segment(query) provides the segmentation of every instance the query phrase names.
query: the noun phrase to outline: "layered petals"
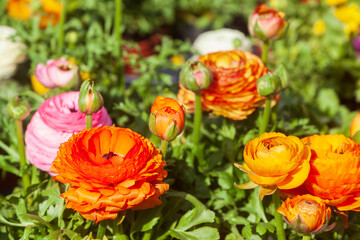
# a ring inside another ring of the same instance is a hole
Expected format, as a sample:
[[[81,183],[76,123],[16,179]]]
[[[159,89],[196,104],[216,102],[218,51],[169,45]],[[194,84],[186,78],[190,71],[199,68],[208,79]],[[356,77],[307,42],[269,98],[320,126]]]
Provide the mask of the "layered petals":
[[[132,208],[133,209],[146,209],[162,204],[158,197],[170,188],[167,183],[163,183],[163,178],[167,177],[167,172],[163,168],[165,164],[160,153],[149,140],[134,132],[129,129],[103,126],[105,127],[86,129],[77,134],[72,136],[69,140],[61,145],[57,157],[53,163],[51,170],[58,175],[53,178],[59,182],[71,184],[69,190],[61,195],[66,201],[66,207],[71,208],[83,215],[86,219],[91,219],[97,222],[107,219],[113,219],[117,217],[117,212]]]
[[[265,195],[273,193],[277,188],[282,189],[291,189],[302,185],[307,178],[310,170],[309,159],[310,161],[310,151],[308,146],[301,142],[301,140],[293,136],[286,136],[281,133],[264,133],[259,137],[252,140],[245,146],[244,153],[244,165],[238,165],[239,169],[246,172],[251,181],[259,185],[267,191],[261,190],[259,191],[264,193],[264,195],[260,194],[261,199]]]
[[[326,204],[337,207],[341,211],[347,211],[349,210],[360,211],[360,145],[345,136],[333,134],[331,135],[315,135],[301,139],[311,148],[310,172],[308,177],[304,184],[307,190],[312,194],[324,200]]]
[[[86,126],[86,115],[79,111],[78,102],[79,96],[79,92],[69,92],[58,95],[46,100],[36,111],[27,127],[25,134],[26,152],[26,156],[31,163],[41,170],[46,171],[53,176],[55,174],[50,171],[51,164],[56,157],[60,144],[68,140],[73,134],[82,131]],[[93,126],[95,127],[112,125],[112,122],[105,108],[101,108],[98,112],[93,114]]]
[[[43,85],[48,88],[62,87],[69,88],[77,84],[78,78],[78,68],[75,64],[71,62],[66,60],[65,58],[55,60],[48,60],[46,65],[40,63],[36,66],[35,73],[37,80]]]
[[[239,50],[232,51],[221,51],[200,56],[198,60],[210,69],[213,75],[213,81],[209,88],[201,91],[202,109],[231,119],[238,120],[246,119],[248,115],[254,112],[257,107],[263,104],[265,98],[259,95],[256,88],[256,80],[267,73],[267,69],[260,59],[260,58],[250,52],[243,52]],[[177,97],[178,101],[185,106],[187,112],[194,112],[195,95],[192,91],[185,89],[180,83],[180,88]]]
[[[335,223],[329,226],[328,225],[331,215],[331,209],[325,205],[321,198],[319,198],[308,194],[306,195],[298,195],[293,198],[289,198],[284,201],[281,206],[277,211],[283,215],[286,222],[294,228],[298,232],[304,234],[315,234],[331,230],[335,225]]]

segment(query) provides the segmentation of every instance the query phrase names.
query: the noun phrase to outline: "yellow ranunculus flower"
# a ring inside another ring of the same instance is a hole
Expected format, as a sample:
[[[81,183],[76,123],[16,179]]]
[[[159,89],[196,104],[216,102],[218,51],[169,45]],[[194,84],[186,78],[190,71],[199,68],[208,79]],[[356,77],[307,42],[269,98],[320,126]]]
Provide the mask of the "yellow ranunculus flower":
[[[348,0],[326,0],[326,2],[328,5],[335,6],[342,4],[347,3]]]
[[[309,162],[311,154],[309,147],[303,143],[300,139],[294,136],[287,136],[281,133],[271,133],[264,133],[259,137],[252,140],[246,145],[243,153],[245,164],[241,165],[237,164],[234,165],[246,173],[252,182],[236,186],[242,189],[246,189],[253,188],[261,185],[259,194],[261,200],[266,195],[273,194],[277,188],[282,189],[291,189],[296,188],[303,184],[307,178],[310,170],[310,164]]]
[[[47,93],[49,90],[50,89],[46,87],[41,84],[37,79],[35,75],[32,75],[31,78],[31,84],[33,88],[33,90],[37,93],[42,95],[43,94]]]
[[[312,28],[312,33],[317,36],[320,36],[324,34],[326,30],[326,26],[324,22],[325,21],[318,19],[320,20],[317,20],[314,24]]]
[[[341,21],[347,23],[351,22],[355,22],[360,23],[360,10],[358,5],[356,4],[350,4],[342,6],[336,8],[334,13],[337,18]]]

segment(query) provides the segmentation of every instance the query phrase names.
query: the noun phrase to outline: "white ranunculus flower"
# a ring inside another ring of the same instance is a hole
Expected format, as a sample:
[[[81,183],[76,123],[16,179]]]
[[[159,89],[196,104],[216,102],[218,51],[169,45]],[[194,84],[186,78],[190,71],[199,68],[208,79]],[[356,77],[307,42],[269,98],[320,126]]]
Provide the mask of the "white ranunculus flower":
[[[238,49],[244,51],[251,51],[252,46],[250,41],[245,35],[245,34],[238,30],[222,28],[224,29],[217,29],[219,30],[208,31],[201,34],[196,38],[193,44],[193,48],[198,51],[201,55],[213,52],[222,51],[229,51],[234,49]]]
[[[25,60],[26,56],[24,52],[26,47],[23,43],[19,42],[12,37],[16,35],[15,29],[7,26],[0,26],[0,80],[9,79],[15,72],[18,64]]]

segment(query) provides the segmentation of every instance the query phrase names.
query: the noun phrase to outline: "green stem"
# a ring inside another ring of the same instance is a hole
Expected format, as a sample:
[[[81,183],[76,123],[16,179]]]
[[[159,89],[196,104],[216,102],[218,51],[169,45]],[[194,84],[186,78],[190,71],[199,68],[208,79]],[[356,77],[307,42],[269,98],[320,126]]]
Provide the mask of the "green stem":
[[[163,156],[164,161],[165,160],[167,148],[168,146],[168,142],[165,140],[161,140],[160,150]]]
[[[20,159],[20,169],[22,177],[23,187],[23,194],[27,193],[26,192],[27,187],[30,186],[30,178],[27,172],[27,165],[25,153],[25,149],[23,135],[23,128],[22,121],[20,120],[16,120],[16,128],[18,144],[18,147]]]
[[[58,54],[61,55],[62,55],[63,51],[64,39],[64,26],[66,15],[66,10],[67,0],[62,0],[62,9],[59,22],[58,39]]]
[[[310,240],[311,239],[310,235],[303,235],[303,238],[301,239],[306,240]]]
[[[142,240],[151,240],[152,231],[150,230],[149,230],[145,232],[143,236]]]
[[[87,114],[86,117],[86,129],[88,129],[92,128],[92,114]]]
[[[270,116],[271,108],[271,97],[267,97],[266,100],[265,107],[261,124],[259,130],[259,135],[263,134],[265,132],[268,125],[269,120]]]
[[[39,178],[38,177],[38,170],[35,166],[34,164],[32,167],[31,179],[31,183],[32,185],[40,182]]]
[[[104,221],[102,221],[98,223],[98,226],[97,237],[95,238],[100,239],[102,240],[105,234],[106,230],[106,226]]]
[[[125,233],[124,235],[123,225],[122,223],[118,225],[117,222],[119,222],[114,220],[113,223],[114,234],[114,238],[112,239],[117,240],[128,240],[129,238]]]
[[[117,60],[115,68],[115,72],[117,72],[119,78],[120,84],[119,84],[121,93],[125,88],[125,82],[123,74],[122,58],[122,54],[121,47],[122,38],[120,30],[122,21],[122,0],[115,0],[115,10],[114,27],[114,31],[116,42],[116,47],[115,56]]]
[[[121,35],[120,30],[121,22],[122,4],[122,0],[115,0],[115,17],[114,22],[115,20],[114,27],[114,32],[116,39],[118,41],[118,45],[120,43],[121,39]],[[115,53],[121,55],[121,52],[119,51]]]
[[[266,65],[267,63],[267,59],[268,53],[269,43],[268,41],[264,41],[263,44],[262,54],[261,58],[262,62]]]
[[[274,207],[275,225],[276,225],[277,237],[278,240],[286,240],[283,225],[283,221],[282,216],[277,210],[280,206],[280,201],[279,190],[276,190],[274,194],[273,192],[272,199]]]
[[[196,93],[195,104],[195,111],[194,122],[193,143],[194,145],[198,145],[200,138],[201,121],[202,115],[202,110],[201,97],[201,93]]]

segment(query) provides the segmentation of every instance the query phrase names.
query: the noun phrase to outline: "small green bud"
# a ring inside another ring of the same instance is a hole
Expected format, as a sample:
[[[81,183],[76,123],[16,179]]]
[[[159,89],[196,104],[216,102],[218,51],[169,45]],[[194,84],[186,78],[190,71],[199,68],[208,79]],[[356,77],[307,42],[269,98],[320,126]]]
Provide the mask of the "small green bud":
[[[284,66],[282,64],[275,70],[276,71],[272,74],[279,77],[281,82],[281,90],[282,90],[286,89],[289,85],[289,81],[288,74]]]
[[[78,33],[75,31],[72,31],[68,32],[65,36],[66,43],[67,42],[71,44],[75,44],[78,40]]]
[[[94,81],[90,79],[88,79],[82,83],[80,90],[79,99],[79,109],[82,113],[87,114],[91,114],[95,113],[100,110],[103,106],[103,99],[100,93],[95,90],[94,85]]]
[[[256,84],[258,93],[262,96],[265,97],[276,94],[277,93],[282,89],[281,82],[280,78],[270,73],[268,73],[257,80]]]
[[[7,108],[8,114],[12,117],[17,120],[24,120],[29,115],[30,111],[30,104],[25,100],[18,96],[16,96],[7,104]]]
[[[181,84],[187,89],[191,90],[192,91],[197,92],[204,89],[207,89],[210,85],[212,81],[213,77],[211,70],[206,66],[202,63],[198,61],[194,61],[188,60],[183,67],[181,71],[179,76]]]

